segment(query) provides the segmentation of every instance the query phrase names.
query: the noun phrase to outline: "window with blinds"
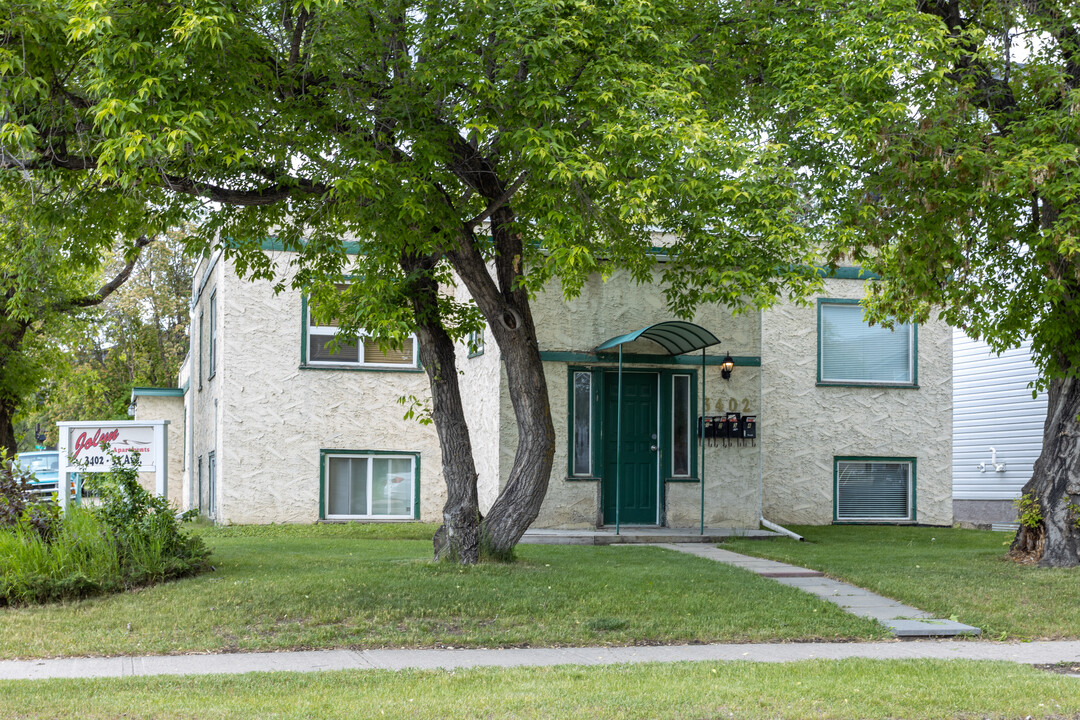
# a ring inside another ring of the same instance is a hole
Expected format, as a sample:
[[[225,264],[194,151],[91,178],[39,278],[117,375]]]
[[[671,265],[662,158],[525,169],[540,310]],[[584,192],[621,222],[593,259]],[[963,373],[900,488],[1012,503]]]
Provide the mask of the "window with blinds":
[[[892,329],[876,325],[872,326],[864,320],[862,306],[852,301],[820,300],[819,305],[819,382],[844,384],[915,385],[915,329],[913,325],[896,323]]]
[[[875,521],[894,522],[911,521],[915,520],[913,503],[914,473],[914,459],[888,459],[836,458],[835,463],[835,489],[836,507],[835,520],[840,521]]]
[[[416,517],[416,476],[418,456],[409,454],[395,455],[340,451],[341,454],[323,454],[322,461],[323,488],[325,503],[323,516],[327,519],[412,519]]]
[[[385,347],[361,333],[359,337],[340,335],[338,327],[339,323],[336,317],[323,318],[317,316],[313,306],[308,306],[305,315],[305,329],[307,337],[306,358],[308,366],[345,367],[351,366],[360,367],[413,369],[418,368],[417,359],[416,337],[412,335],[402,341],[399,347]],[[343,284],[338,290],[344,289]]]

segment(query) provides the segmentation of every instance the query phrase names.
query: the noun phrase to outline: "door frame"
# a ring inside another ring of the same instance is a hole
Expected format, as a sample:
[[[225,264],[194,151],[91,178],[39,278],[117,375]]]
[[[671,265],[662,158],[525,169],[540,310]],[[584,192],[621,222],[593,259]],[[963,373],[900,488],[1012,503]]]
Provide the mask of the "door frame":
[[[597,365],[567,364],[567,380],[566,437],[567,457],[566,480],[572,482],[599,481],[596,496],[598,525],[603,525],[603,487],[605,471],[603,464],[603,448],[609,432],[615,433],[614,422],[609,428],[603,421],[603,401],[608,373],[617,378],[618,367],[610,364]],[[628,368],[624,366],[624,373],[646,373],[659,375],[658,417],[658,433],[660,437],[658,465],[658,526],[665,526],[667,505],[666,491],[668,483],[699,483],[699,469],[700,441],[693,426],[690,430],[690,475],[686,477],[672,477],[673,416],[672,399],[673,377],[679,375],[690,376],[690,411],[692,424],[698,422],[700,394],[699,388],[700,368],[684,366],[670,367],[640,366],[633,364]],[[573,449],[575,436],[574,419],[574,376],[580,372],[588,372],[592,374],[591,411],[591,475],[575,475]]]

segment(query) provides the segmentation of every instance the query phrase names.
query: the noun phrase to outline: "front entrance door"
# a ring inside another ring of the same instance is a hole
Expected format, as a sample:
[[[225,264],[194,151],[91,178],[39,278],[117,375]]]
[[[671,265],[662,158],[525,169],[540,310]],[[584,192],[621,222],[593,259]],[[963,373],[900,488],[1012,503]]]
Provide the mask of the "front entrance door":
[[[621,461],[618,494],[616,488],[617,427],[619,383],[617,373],[607,373],[605,379],[603,426],[604,447],[603,510],[605,524],[616,524],[616,494],[618,498],[620,524],[659,525],[658,398],[659,375],[655,373],[623,373],[622,390]]]

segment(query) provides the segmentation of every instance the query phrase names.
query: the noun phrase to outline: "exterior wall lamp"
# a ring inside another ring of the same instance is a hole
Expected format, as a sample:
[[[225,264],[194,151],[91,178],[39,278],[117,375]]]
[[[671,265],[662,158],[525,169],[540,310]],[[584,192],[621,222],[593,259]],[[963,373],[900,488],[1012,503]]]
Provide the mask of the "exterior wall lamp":
[[[721,365],[721,375],[724,380],[730,380],[731,375],[735,365],[733,358],[728,353],[725,357]]]

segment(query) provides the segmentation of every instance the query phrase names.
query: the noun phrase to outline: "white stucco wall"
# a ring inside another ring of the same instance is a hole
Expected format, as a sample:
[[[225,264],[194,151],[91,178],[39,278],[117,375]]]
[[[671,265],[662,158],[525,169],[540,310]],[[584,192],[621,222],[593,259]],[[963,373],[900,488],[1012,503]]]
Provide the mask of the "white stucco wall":
[[[590,353],[605,340],[663,321],[678,319],[665,308],[661,285],[636,285],[627,273],[618,272],[605,283],[598,275],[589,279],[578,298],[569,303],[563,301],[559,286],[553,282],[532,304],[541,352]],[[600,520],[601,481],[567,480],[569,442],[567,378],[570,366],[615,369],[618,363],[595,360],[544,362],[556,435],[556,454],[547,496],[534,527],[594,528]],[[748,443],[723,447],[719,444],[705,448],[705,523],[711,527],[756,527],[759,497],[759,448]],[[759,353],[759,324],[756,312],[735,316],[724,306],[712,305],[701,307],[692,321],[713,332],[722,343],[707,350],[708,356],[756,357]],[[733,400],[737,413],[757,415],[760,408],[757,367],[738,367],[729,381],[722,380],[719,366],[709,365],[706,372],[706,414],[724,414]],[[668,482],[662,485],[665,524],[671,527],[696,527],[701,518],[701,487],[698,483]],[[502,470],[504,479],[511,467],[516,446],[516,431],[508,394],[502,394]],[[674,366],[669,364],[627,364],[626,369],[640,370],[681,369],[700,371],[698,352],[693,354],[694,364]],[[624,345],[624,354],[663,355],[663,349],[647,340]],[[700,405],[701,385],[697,386],[695,400]]]
[[[139,395],[136,400],[136,411],[133,419],[141,421],[158,420],[168,420],[168,441],[167,495],[171,504],[178,509],[183,509],[184,447],[184,406],[182,397]],[[140,473],[140,482],[148,490],[152,492],[156,491],[156,477],[154,473]]]
[[[458,343],[456,356],[462,405],[469,430],[477,478],[478,499],[481,513],[486,515],[500,491],[500,425],[502,421],[500,409],[500,396],[504,382],[500,351],[489,328],[484,328],[484,346],[481,354],[469,357],[467,343]],[[472,304],[471,296],[460,279],[454,287],[443,288],[462,304]]]
[[[428,404],[429,390],[425,372],[414,372],[301,368],[301,294],[292,290],[275,295],[272,282],[242,280],[227,263],[222,269],[225,292],[219,295],[219,312],[226,329],[221,338],[219,380],[222,430],[218,481],[221,521],[231,523],[312,522],[319,519],[320,450],[373,450],[420,454],[420,519],[439,520],[445,496],[438,443],[434,427],[403,418],[406,409],[398,398],[413,396]],[[289,283],[285,253],[276,253],[284,282]]]
[[[827,524],[833,521],[833,462],[835,456],[916,457],[917,523],[951,525],[951,395],[952,331],[939,320],[918,326],[918,388],[817,387],[817,305],[801,307],[785,303],[765,313],[762,351],[763,391],[759,433],[763,443],[764,515],[773,522],[799,524]],[[829,279],[822,298],[862,298],[864,290],[861,281]]]
[[[186,495],[191,498],[191,507],[199,508],[200,463],[203,488],[209,488],[209,453],[215,452],[217,472],[217,518],[221,518],[220,494],[223,460],[222,450],[229,440],[222,434],[223,410],[223,387],[230,360],[223,351],[223,344],[231,329],[223,324],[222,307],[230,289],[223,284],[223,263],[214,255],[201,261],[195,271],[192,296],[194,300],[192,317],[191,344],[189,351],[189,381],[188,400],[193,406],[191,414],[192,425],[190,429],[193,459]],[[210,308],[211,295],[217,293],[217,360],[215,376],[209,377]],[[207,512],[206,502],[202,511]]]

